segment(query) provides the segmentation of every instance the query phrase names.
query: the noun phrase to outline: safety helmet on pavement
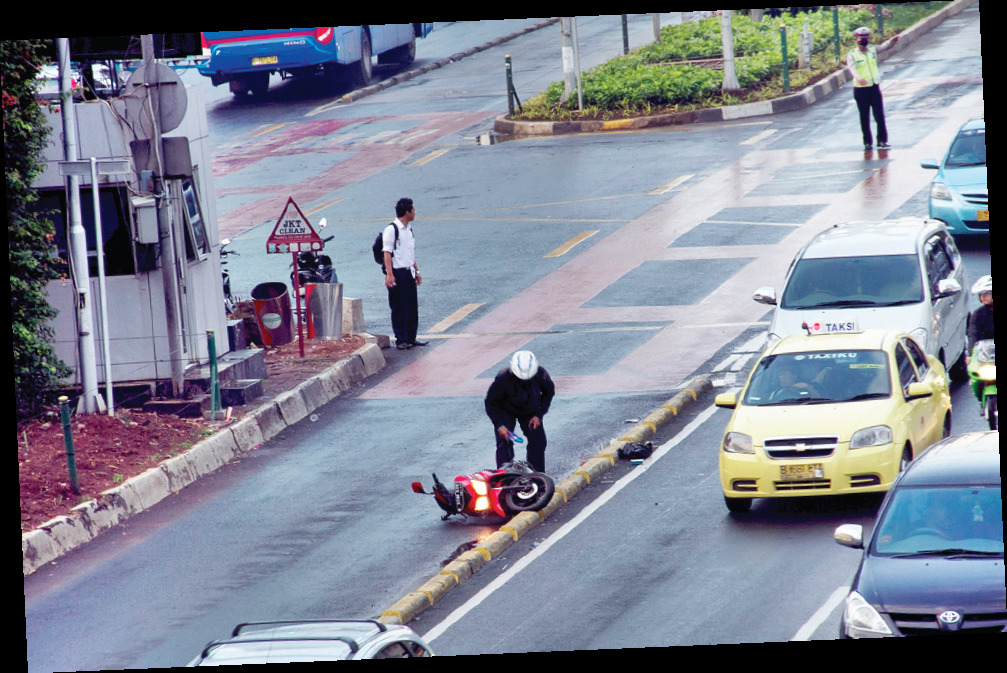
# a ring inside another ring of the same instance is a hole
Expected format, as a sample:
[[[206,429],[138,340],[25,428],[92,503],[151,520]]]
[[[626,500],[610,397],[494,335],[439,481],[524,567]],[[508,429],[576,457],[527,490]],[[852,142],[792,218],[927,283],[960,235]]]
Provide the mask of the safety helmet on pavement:
[[[530,351],[518,351],[512,356],[510,364],[510,371],[519,379],[527,381],[534,377],[539,368],[538,362],[536,356]]]
[[[992,293],[992,275],[987,275],[978,279],[971,289],[971,293],[978,295],[989,292]]]
[[[865,26],[861,26],[853,31],[853,35],[858,38],[865,37],[869,37],[871,34],[871,29]]]

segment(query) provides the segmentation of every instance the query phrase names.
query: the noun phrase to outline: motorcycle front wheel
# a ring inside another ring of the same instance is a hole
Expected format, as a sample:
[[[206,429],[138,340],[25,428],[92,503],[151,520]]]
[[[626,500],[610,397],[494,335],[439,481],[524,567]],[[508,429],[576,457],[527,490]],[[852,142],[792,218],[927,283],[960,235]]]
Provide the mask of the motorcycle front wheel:
[[[549,476],[541,473],[518,476],[508,483],[503,494],[503,503],[506,509],[511,512],[534,511],[540,510],[548,504],[555,492],[555,484]]]
[[[997,399],[996,395],[987,395],[985,403],[985,415],[991,430],[998,430],[998,416]]]

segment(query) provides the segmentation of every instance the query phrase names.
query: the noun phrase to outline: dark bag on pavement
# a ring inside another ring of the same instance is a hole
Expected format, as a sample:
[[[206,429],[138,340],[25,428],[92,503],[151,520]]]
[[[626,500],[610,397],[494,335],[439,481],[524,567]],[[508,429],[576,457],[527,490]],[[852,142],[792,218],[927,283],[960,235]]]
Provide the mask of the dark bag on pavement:
[[[372,251],[375,262],[384,270],[383,243],[383,230],[377,236],[372,246]],[[389,225],[393,227],[395,236],[394,248],[397,248],[398,244],[399,236],[398,228],[394,226],[394,222]]]
[[[618,449],[618,455],[620,459],[639,460],[648,458],[652,453],[653,447],[651,442],[642,443],[634,442]]]

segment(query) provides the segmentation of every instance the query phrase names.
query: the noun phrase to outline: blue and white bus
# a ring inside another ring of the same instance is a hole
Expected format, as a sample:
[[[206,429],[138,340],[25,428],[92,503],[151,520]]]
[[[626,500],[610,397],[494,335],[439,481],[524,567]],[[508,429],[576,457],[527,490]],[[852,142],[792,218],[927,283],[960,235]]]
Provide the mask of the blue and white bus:
[[[397,24],[203,32],[204,51],[209,51],[209,58],[197,67],[200,73],[210,78],[214,86],[226,83],[235,95],[262,94],[268,90],[270,75],[278,72],[284,77],[322,74],[329,78],[347,79],[357,86],[367,85],[373,77],[373,57],[377,56],[379,64],[391,63],[405,67],[413,62],[416,52],[416,39],[424,37],[434,28],[432,23]]]

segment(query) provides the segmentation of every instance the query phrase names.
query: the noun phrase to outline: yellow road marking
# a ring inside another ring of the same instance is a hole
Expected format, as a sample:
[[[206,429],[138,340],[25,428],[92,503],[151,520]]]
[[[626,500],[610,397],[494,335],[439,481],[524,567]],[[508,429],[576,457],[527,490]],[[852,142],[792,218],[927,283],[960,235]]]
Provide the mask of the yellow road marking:
[[[654,195],[663,194],[682,184],[693,177],[694,177],[694,174],[689,174],[680,176],[663,186],[648,193]]]
[[[448,152],[452,148],[443,148],[431,152],[424,157],[408,165],[411,166],[420,166]]]
[[[581,242],[598,233],[600,230],[584,231],[577,236],[576,236],[546,255],[545,258],[553,258],[558,257],[564,254]]]
[[[484,305],[483,303],[471,303],[464,306],[453,313],[427,330],[427,333],[442,333],[480,307]]]
[[[776,129],[766,129],[760,133],[740,143],[742,145],[752,145],[776,133]]]
[[[279,123],[262,130],[251,135],[252,138],[258,137],[266,134],[283,127],[294,122],[282,122],[284,123]]]
[[[311,209],[306,211],[306,214],[313,214],[331,205],[340,201],[345,200],[346,197],[338,197],[340,198],[333,199],[317,206]]]

